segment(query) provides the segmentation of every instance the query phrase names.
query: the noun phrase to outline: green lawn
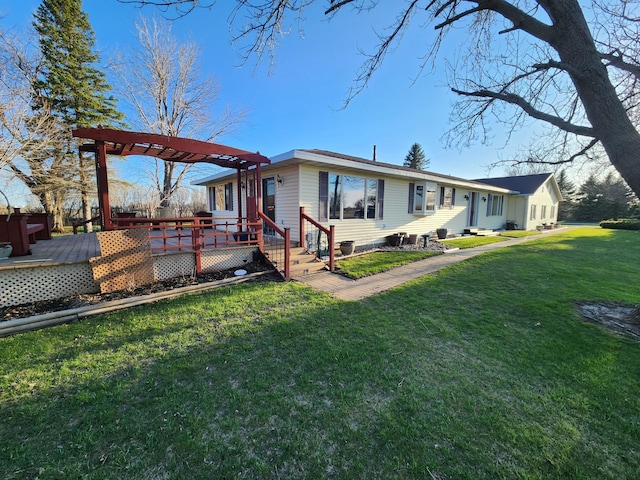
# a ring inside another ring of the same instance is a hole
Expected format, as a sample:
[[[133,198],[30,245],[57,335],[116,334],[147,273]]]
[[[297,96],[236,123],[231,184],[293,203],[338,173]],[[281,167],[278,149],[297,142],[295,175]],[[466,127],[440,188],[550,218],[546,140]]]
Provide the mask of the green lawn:
[[[356,256],[337,261],[336,266],[338,271],[345,276],[356,279],[386,271],[392,268],[441,254],[441,252],[421,251],[379,251]]]
[[[439,479],[637,479],[640,465],[640,344],[581,320],[574,305],[578,300],[640,303],[640,232],[583,228],[489,252],[362,302],[343,302],[294,282],[243,284],[0,340],[0,470],[3,479],[165,479],[298,478]]]
[[[536,231],[516,230],[510,230],[499,233],[501,234],[499,235],[503,237],[518,238],[530,236],[539,235],[542,233],[540,231],[534,230]]]
[[[471,248],[494,243],[498,243],[509,239],[498,236],[466,236],[468,237],[463,237],[451,239],[441,240],[442,242],[447,244],[461,249]]]

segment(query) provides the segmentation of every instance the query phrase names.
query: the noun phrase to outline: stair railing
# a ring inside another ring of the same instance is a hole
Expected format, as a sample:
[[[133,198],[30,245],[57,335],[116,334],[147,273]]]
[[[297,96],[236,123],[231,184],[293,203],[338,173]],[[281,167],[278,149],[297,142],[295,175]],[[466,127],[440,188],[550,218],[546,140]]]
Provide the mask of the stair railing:
[[[329,270],[333,272],[335,267],[335,225],[330,225],[328,229],[304,212],[304,207],[300,207],[299,227],[300,235],[299,241],[301,246],[305,248],[311,253],[315,253],[318,258],[328,257],[328,262]],[[323,232],[326,236],[327,241],[323,249],[322,236]],[[313,228],[307,228],[306,222],[310,223]]]
[[[262,240],[260,244],[261,251],[267,260],[283,277],[286,281],[290,279],[290,228],[280,229],[267,215],[262,212],[258,212],[259,218],[263,221],[262,236]]]

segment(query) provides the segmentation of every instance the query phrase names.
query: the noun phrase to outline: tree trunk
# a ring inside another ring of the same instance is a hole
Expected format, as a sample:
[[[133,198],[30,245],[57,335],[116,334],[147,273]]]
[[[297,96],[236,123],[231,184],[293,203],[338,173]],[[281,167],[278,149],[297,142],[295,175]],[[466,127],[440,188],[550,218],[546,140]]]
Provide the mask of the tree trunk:
[[[580,6],[577,0],[564,0],[560,2],[549,0],[539,2],[550,15],[554,24],[554,36],[550,43],[557,51],[562,62],[570,66],[567,71],[572,80],[590,122],[605,150],[612,164],[636,194],[640,196],[640,135],[632,123],[609,77],[607,70],[602,61]]]
[[[173,177],[175,165],[174,162],[164,161],[164,165],[163,182],[162,192],[160,192],[160,207],[170,207],[171,194],[173,185]]]

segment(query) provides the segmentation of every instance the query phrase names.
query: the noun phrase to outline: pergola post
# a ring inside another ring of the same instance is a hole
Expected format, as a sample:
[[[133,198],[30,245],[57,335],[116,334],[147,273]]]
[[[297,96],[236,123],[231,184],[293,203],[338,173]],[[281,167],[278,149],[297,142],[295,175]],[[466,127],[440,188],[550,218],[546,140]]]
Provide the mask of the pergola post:
[[[109,195],[107,171],[107,161],[106,146],[104,141],[95,141],[96,148],[95,152],[96,158],[96,171],[98,183],[98,196],[102,230],[112,230],[113,226],[111,214]]]

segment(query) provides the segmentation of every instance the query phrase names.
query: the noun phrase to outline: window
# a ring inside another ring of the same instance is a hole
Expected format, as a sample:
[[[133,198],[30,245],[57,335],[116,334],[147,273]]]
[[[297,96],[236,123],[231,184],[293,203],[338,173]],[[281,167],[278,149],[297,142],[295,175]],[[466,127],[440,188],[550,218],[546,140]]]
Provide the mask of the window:
[[[547,207],[546,205],[542,205],[541,208],[541,219],[546,219],[546,211]]]
[[[233,184],[230,182],[224,185],[212,187],[209,187],[209,206],[211,210],[220,210],[233,211],[233,206],[232,196],[233,188]]]
[[[552,220],[555,219],[555,205],[552,205],[550,209],[550,217]]]
[[[440,208],[447,208],[451,209],[455,204],[455,188],[449,187],[440,187]]]
[[[536,218],[536,212],[537,206],[534,204],[532,204],[530,210],[530,220],[535,220]]]
[[[488,194],[487,199],[487,211],[486,216],[501,216],[503,212],[503,208],[504,196],[502,195],[498,195]]]
[[[420,184],[409,183],[409,213],[420,214],[426,214],[435,211],[436,191],[436,185],[431,183],[418,183]]]
[[[383,210],[384,180],[368,179],[361,177],[343,175],[325,172],[320,172],[320,221],[327,220],[325,213],[328,209],[328,219],[376,219],[382,219]]]

